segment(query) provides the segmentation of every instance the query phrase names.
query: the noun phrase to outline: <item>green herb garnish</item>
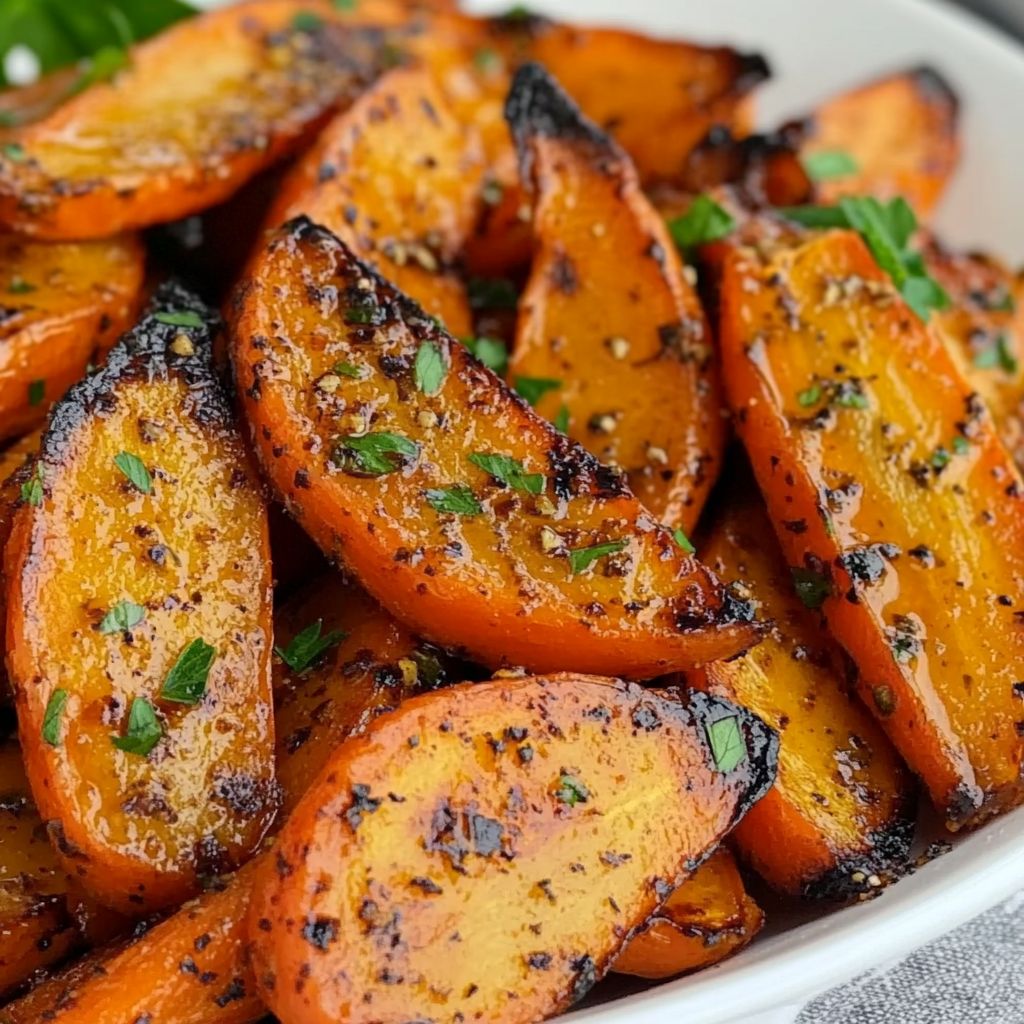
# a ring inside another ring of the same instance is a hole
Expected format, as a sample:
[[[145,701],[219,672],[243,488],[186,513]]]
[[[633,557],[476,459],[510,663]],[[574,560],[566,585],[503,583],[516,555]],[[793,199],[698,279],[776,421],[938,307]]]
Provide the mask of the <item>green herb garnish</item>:
[[[428,504],[438,512],[472,516],[482,513],[482,509],[472,491],[468,487],[461,486],[448,489],[428,490],[424,493]]]
[[[57,689],[52,694],[48,701],[45,711],[41,734],[43,740],[50,745],[55,747],[60,745],[61,725],[62,717],[69,698],[68,692],[63,689]]]
[[[354,364],[343,361],[339,361],[333,365],[333,373],[354,379],[362,379],[363,375],[363,368]]]
[[[216,656],[216,649],[200,638],[196,638],[184,649],[167,675],[160,693],[161,699],[182,704],[197,704],[205,693],[210,669]]]
[[[136,697],[132,703],[129,715],[128,729],[124,736],[110,736],[111,742],[117,748],[125,752],[145,757],[151,752],[161,738],[163,731],[152,705],[146,698]]]
[[[515,309],[518,304],[519,295],[515,286],[511,281],[501,278],[478,278],[471,278],[467,285],[467,292],[471,308],[476,309]]]
[[[129,65],[128,53],[122,47],[107,45],[96,52],[88,62],[82,74],[69,91],[69,98],[82,92],[93,85],[110,81],[120,71]]]
[[[952,445],[955,453],[959,455],[964,455],[968,453],[970,449],[970,445],[966,438],[959,436],[955,436],[952,442]]]
[[[154,319],[161,323],[178,327],[199,329],[204,327],[205,323],[201,317],[195,311],[182,311],[180,312],[161,312],[154,314]]]
[[[536,495],[543,494],[547,478],[542,474],[528,474],[520,461],[507,456],[489,453],[475,453],[467,456],[469,461],[483,470],[500,482],[516,490]]]
[[[813,384],[812,386],[803,391],[799,392],[797,398],[799,405],[803,408],[807,408],[813,406],[819,402],[822,396],[822,390],[819,384]]]
[[[11,279],[8,289],[8,294],[22,295],[31,293],[37,290],[35,286],[25,281],[19,277],[15,277]]]
[[[559,801],[573,808],[578,803],[586,803],[590,795],[589,791],[584,784],[571,775],[563,774],[558,781],[558,787],[555,792],[555,797]]]
[[[678,546],[687,554],[695,554],[696,550],[692,543],[681,528],[677,528],[674,532],[674,538]]]
[[[122,600],[109,609],[99,625],[99,633],[106,635],[123,632],[132,628],[140,623],[145,618],[145,608],[129,600]]]
[[[28,389],[28,398],[30,406],[35,407],[43,402],[45,395],[45,380],[36,380],[30,382]]]
[[[333,630],[321,638],[322,620],[317,620],[294,637],[285,649],[275,645],[275,652],[294,672],[301,673],[313,665],[326,650],[344,641],[348,634],[340,630]]]
[[[607,556],[620,552],[628,546],[628,541],[623,539],[581,549],[571,550],[568,553],[571,569],[574,575],[581,573],[591,566],[596,561]]]
[[[818,182],[832,180],[845,177],[859,173],[860,167],[855,158],[846,151],[838,150],[823,150],[813,153],[805,154],[802,159],[804,168],[811,179]]]
[[[28,160],[27,154],[23,146],[17,143],[7,143],[0,149],[7,158],[13,162],[18,163],[22,163]]]
[[[550,391],[556,390],[562,386],[563,382],[557,379],[521,377],[514,377],[513,389],[531,405],[535,407],[543,396]]]
[[[30,505],[41,506],[43,499],[43,487],[44,467],[42,463],[37,461],[31,476],[21,487],[21,498]]]
[[[723,773],[731,772],[742,762],[747,753],[738,718],[734,716],[720,719],[711,724],[706,731],[716,768]]]
[[[1004,333],[1000,333],[993,344],[979,352],[973,359],[973,365],[979,369],[988,369],[999,368],[1008,374],[1013,375],[1017,372],[1019,365],[1017,358],[1011,350],[1008,336]]]
[[[869,408],[869,402],[867,397],[862,393],[856,390],[847,389],[837,390],[832,400],[835,405],[845,408],[863,410]]]
[[[791,572],[794,585],[797,595],[806,608],[813,610],[820,609],[827,598],[831,596],[831,583],[813,570],[799,567],[791,567]]]
[[[483,337],[479,338],[462,338],[462,343],[478,360],[495,373],[503,377],[507,374],[509,356],[506,343],[498,339]]]
[[[128,478],[137,490],[148,495],[152,489],[152,480],[148,470],[140,458],[123,450],[113,460],[115,464]]]
[[[293,16],[291,24],[293,29],[298,32],[312,33],[318,31],[323,25],[323,19],[318,15],[310,11],[299,11]]]
[[[332,0],[335,9],[345,12],[353,12],[357,7],[357,0]]]
[[[936,471],[944,469],[952,460],[952,454],[945,448],[940,446],[933,454],[930,460],[930,464]]]
[[[388,474],[401,469],[405,459],[415,457],[419,450],[416,444],[404,436],[386,432],[379,432],[340,438],[335,451],[335,461],[340,461],[341,467],[375,476]]]
[[[736,228],[736,223],[732,216],[709,196],[703,193],[695,199],[686,214],[668,222],[668,229],[677,247],[684,253],[690,253],[699,246],[724,238]]]
[[[560,408],[553,422],[554,427],[564,434],[568,433],[570,422],[570,414],[567,405],[563,404]]]
[[[447,372],[446,362],[440,348],[435,342],[427,341],[422,344],[417,352],[414,365],[414,376],[418,389],[427,396],[432,396],[439,390]]]

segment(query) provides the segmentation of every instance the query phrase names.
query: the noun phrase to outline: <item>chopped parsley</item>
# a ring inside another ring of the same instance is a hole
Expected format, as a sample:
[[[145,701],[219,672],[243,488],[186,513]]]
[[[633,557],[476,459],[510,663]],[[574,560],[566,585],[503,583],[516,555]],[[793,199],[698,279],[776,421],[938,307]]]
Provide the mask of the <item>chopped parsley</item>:
[[[37,462],[31,476],[21,487],[21,498],[27,503],[34,506],[41,506],[44,494],[43,489],[44,467],[41,462]]]
[[[813,406],[819,402],[822,396],[822,390],[819,384],[815,383],[810,387],[798,393],[797,397],[798,403],[802,408],[807,408]]]
[[[55,747],[60,745],[62,716],[69,698],[68,692],[63,689],[56,689],[49,699],[45,710],[41,734],[43,740],[50,745]]]
[[[692,543],[681,528],[677,528],[674,532],[674,538],[678,546],[687,554],[693,554],[697,551]]]
[[[351,472],[359,472],[374,476],[385,475],[401,469],[408,459],[415,458],[419,450],[417,444],[402,435],[384,432],[342,437],[335,446],[334,459],[341,467]]]
[[[135,455],[122,450],[113,460],[117,468],[121,470],[137,490],[148,495],[152,489],[152,480],[148,470],[140,458]]]
[[[136,697],[131,706],[127,731],[123,736],[112,735],[110,738],[113,745],[122,751],[144,757],[148,755],[160,740],[163,731],[152,704],[144,698]]]
[[[145,608],[129,600],[123,600],[112,606],[99,624],[99,632],[104,635],[108,635],[126,631],[139,624],[145,618]]]
[[[462,338],[462,343],[478,360],[495,373],[502,377],[507,373],[509,356],[506,343],[498,339],[482,337],[478,338]]]
[[[424,395],[431,396],[437,393],[441,386],[447,372],[447,368],[444,356],[439,346],[434,341],[427,341],[422,344],[417,352],[414,365],[414,376],[417,387]]]
[[[568,555],[571,569],[574,575],[584,571],[600,559],[622,551],[628,546],[628,540],[613,541],[581,549],[569,550]]]
[[[275,652],[295,673],[302,673],[311,667],[328,649],[341,643],[347,638],[348,634],[340,630],[333,630],[321,637],[322,619],[319,619],[296,635],[284,649],[275,645]]]
[[[447,489],[432,489],[425,492],[426,499],[429,505],[438,512],[470,516],[480,514],[483,510],[470,488],[463,486],[458,486]]]
[[[797,595],[806,608],[813,610],[820,609],[827,598],[831,596],[831,582],[812,569],[797,567],[791,567],[792,578]]]
[[[955,436],[952,442],[952,446],[956,454],[960,455],[964,455],[968,453],[970,449],[970,445],[967,439],[962,436]]]
[[[731,772],[742,762],[747,752],[737,716],[733,716],[714,721],[706,731],[716,768],[723,773]]]
[[[817,152],[805,154],[802,159],[804,168],[811,179],[818,182],[827,181],[845,177],[859,173],[860,167],[856,159],[846,151],[840,150],[822,150]]]
[[[550,391],[556,390],[562,386],[563,382],[558,379],[522,377],[514,377],[513,389],[531,405],[535,407],[543,396]]]
[[[952,454],[944,447],[940,446],[933,454],[930,461],[932,468],[937,471],[944,469],[952,460]]]
[[[298,32],[312,33],[318,31],[323,25],[323,19],[318,15],[311,11],[299,11],[293,16],[291,24],[293,29]]]
[[[994,343],[977,353],[973,360],[973,365],[979,369],[993,369],[998,367],[1008,374],[1013,375],[1017,373],[1019,362],[1011,348],[1010,341],[1008,335],[1004,332],[999,334]]]
[[[182,704],[198,704],[205,693],[210,669],[216,656],[216,649],[201,638],[195,638],[183,651],[167,675],[160,693],[161,699]]]
[[[28,159],[27,154],[23,146],[17,143],[8,143],[0,149],[7,158],[13,162],[18,163],[23,163]]]
[[[555,796],[558,801],[572,807],[579,803],[586,803],[591,795],[584,784],[570,774],[562,774],[558,781],[558,787],[555,792]]]
[[[353,12],[357,7],[357,0],[332,0],[334,8],[340,11],[347,12]]]
[[[11,280],[8,287],[8,294],[22,295],[31,293],[37,290],[35,286],[27,282],[19,276],[15,276]]]
[[[93,85],[112,80],[118,72],[128,66],[130,62],[128,54],[122,46],[107,45],[103,47],[92,56],[86,64],[82,73],[69,91],[69,98],[84,91]]]
[[[568,433],[570,422],[570,413],[567,405],[562,404],[553,422],[554,427],[564,434]]]
[[[354,364],[343,361],[339,361],[333,365],[333,373],[353,379],[362,379],[363,375],[363,368]]]
[[[536,495],[543,494],[547,478],[542,474],[528,474],[521,462],[508,456],[483,452],[467,455],[469,461],[503,484],[519,491]]]
[[[677,247],[685,254],[691,253],[700,246],[726,237],[736,228],[736,223],[732,216],[709,196],[703,193],[695,199],[686,214],[668,222],[668,229]]]
[[[202,329],[205,325],[204,321],[195,311],[183,311],[179,312],[161,312],[154,314],[154,319],[163,324],[184,328]]]
[[[30,406],[35,407],[43,402],[45,395],[45,380],[36,380],[30,382],[28,389],[28,398]]]

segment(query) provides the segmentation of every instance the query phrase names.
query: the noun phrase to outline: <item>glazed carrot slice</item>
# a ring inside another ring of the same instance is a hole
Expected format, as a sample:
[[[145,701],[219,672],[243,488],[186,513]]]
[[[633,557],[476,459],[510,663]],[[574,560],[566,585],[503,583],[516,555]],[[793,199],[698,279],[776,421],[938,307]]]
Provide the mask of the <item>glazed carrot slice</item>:
[[[230,335],[239,392],[265,472],[328,557],[342,559],[383,606],[430,641],[459,648],[490,666],[508,664],[552,671],[570,665],[643,677],[733,654],[757,640],[761,628],[713,575],[686,554],[630,493],[621,475],[599,463],[537,415],[459,345],[327,232],[299,219],[271,240],[237,293]]]
[[[771,782],[776,740],[757,718],[723,701],[692,693],[679,700],[618,681],[566,674],[450,687],[409,701],[339,749],[285,826],[257,879],[249,920],[257,980],[270,1008],[282,1019],[313,1023],[418,1020],[437,999],[446,1019],[499,1019],[509,1024],[539,1020],[568,1007],[601,978],[632,929],[642,924]]]
[[[628,942],[613,963],[612,971],[653,979],[661,979],[702,969],[729,957],[750,943],[764,925],[764,914],[753,899],[747,894],[732,854],[724,847],[718,850],[683,883]]]
[[[1024,273],[1013,274],[999,259],[983,255],[951,253],[934,243],[925,254],[929,271],[944,287],[951,299],[951,307],[936,314],[935,325],[967,383],[984,398],[1003,442],[1013,455],[1019,468],[1024,468]]]
[[[804,147],[805,161],[812,170],[818,168],[820,199],[827,204],[844,195],[873,195],[883,200],[903,195],[923,220],[933,213],[959,162],[961,145],[958,130],[959,103],[955,92],[938,72],[927,66],[885,77],[837,97],[818,107],[809,122],[813,134]]]
[[[536,248],[529,280],[521,298],[515,345],[509,370],[514,386],[544,415],[604,462],[623,468],[638,499],[662,522],[689,532],[695,524],[722,460],[726,431],[712,337],[696,292],[684,278],[682,262],[662,220],[641,191],[633,166],[622,149],[587,119],[541,66],[527,63],[516,73],[507,113],[523,166],[535,189],[533,230]]]
[[[980,399],[960,375],[938,337],[906,306],[857,234],[836,231],[806,241],[777,239],[759,257],[752,246],[730,247],[722,268],[720,332],[727,391],[784,552],[807,603],[822,607],[830,630],[852,655],[859,670],[857,687],[911,767],[919,774],[951,827],[975,823],[1022,800],[1021,698],[1018,691],[1024,665],[1024,486]],[[795,519],[806,523],[806,531],[794,534],[784,526]]]
[[[70,240],[92,238],[181,218],[225,199],[259,171],[291,150],[334,109],[350,100],[372,72],[374,44],[329,20],[331,5],[319,0],[250,0],[182,22],[130,51],[131,64],[110,82],[97,83],[38,121],[14,130],[0,154],[0,222],[40,238]]]
[[[741,574],[753,600],[760,603],[761,614],[775,625],[761,644],[737,660],[715,663],[687,676],[688,683],[747,707],[780,732],[782,739],[776,784],[731,836],[734,847],[773,887],[787,894],[840,899],[864,896],[903,874],[914,829],[915,803],[911,777],[883,731],[847,683],[849,660],[821,626],[821,615],[802,603],[749,470],[733,467],[724,502],[716,508],[709,536],[698,545],[702,556],[718,573]],[[809,525],[794,512],[780,526],[799,538]]]
[[[270,673],[271,620],[269,554],[263,497],[212,364],[211,336],[220,321],[187,293],[170,284],[159,290],[146,317],[111,353],[108,363],[54,407],[38,461],[23,490],[6,551],[8,664],[16,695],[21,739],[33,791],[69,872],[102,902],[135,914],[180,902],[198,888],[202,877],[228,870],[252,855],[276,811]]]
[[[140,241],[132,236],[89,243],[41,244],[10,233],[0,233],[0,441],[22,434],[41,424],[50,405],[85,374],[87,366],[97,352],[105,352],[134,322],[139,307],[145,270],[145,251]]]
[[[328,229],[431,314],[439,317],[456,337],[471,334],[471,320],[465,287],[452,267],[476,221],[482,171],[481,147],[474,129],[457,121],[429,70],[400,68],[390,71],[324,130],[317,144],[287,177],[267,222],[274,229],[301,213]]]

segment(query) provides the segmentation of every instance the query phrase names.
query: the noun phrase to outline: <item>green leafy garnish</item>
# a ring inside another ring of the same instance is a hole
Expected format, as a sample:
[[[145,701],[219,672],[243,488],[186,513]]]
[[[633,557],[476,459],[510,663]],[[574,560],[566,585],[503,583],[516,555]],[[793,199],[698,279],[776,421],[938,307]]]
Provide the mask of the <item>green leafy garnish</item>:
[[[203,319],[195,311],[183,311],[179,312],[159,312],[154,315],[154,319],[161,323],[178,327],[199,329],[205,326]]]
[[[81,75],[69,91],[69,97],[84,91],[92,85],[109,81],[121,70],[128,66],[129,60],[127,52],[121,47],[108,45],[103,47],[86,62]]]
[[[553,422],[554,427],[564,434],[568,434],[570,415],[567,405],[563,404],[560,408]]]
[[[9,294],[22,295],[31,293],[37,290],[35,286],[25,281],[19,277],[13,277],[7,289]]]
[[[422,344],[417,352],[414,367],[414,375],[417,387],[425,395],[432,396],[439,390],[447,372],[446,362],[439,346],[430,340]]]
[[[68,691],[61,689],[56,689],[49,699],[45,710],[41,734],[43,740],[50,745],[55,747],[60,745],[61,721],[69,696]]]
[[[952,460],[952,454],[945,448],[940,446],[933,454],[930,461],[932,468],[936,470],[940,470],[946,467]]]
[[[99,633],[106,635],[127,631],[138,624],[145,618],[145,608],[129,600],[122,600],[113,606],[106,614],[99,625]]]
[[[44,400],[45,394],[45,380],[36,380],[30,382],[28,390],[28,397],[30,406],[34,407],[39,405]]]
[[[481,513],[482,509],[472,491],[468,487],[460,486],[448,489],[427,490],[425,493],[428,504],[438,512],[462,515],[476,515]]]
[[[747,753],[738,718],[733,716],[717,720],[710,725],[706,731],[716,768],[723,773],[731,772],[742,762]]]
[[[196,638],[186,647],[168,673],[160,692],[161,699],[182,704],[197,704],[205,693],[210,669],[216,656],[216,649],[201,638]]]
[[[124,736],[110,736],[111,741],[114,746],[122,751],[144,757],[148,755],[164,733],[151,703],[144,698],[136,697],[132,703],[129,715],[128,729]]]
[[[479,338],[462,338],[462,343],[478,360],[495,373],[502,377],[507,373],[509,356],[506,343],[498,339],[483,337]]]
[[[1004,333],[1000,333],[994,343],[976,354],[973,360],[973,365],[980,369],[993,369],[998,367],[1008,374],[1012,375],[1017,373],[1019,365],[1017,358],[1011,349],[1008,336]]]
[[[43,489],[44,467],[41,462],[37,462],[31,477],[21,485],[21,498],[30,505],[41,506],[43,499]]]
[[[466,457],[469,461],[483,470],[502,483],[516,490],[536,495],[543,494],[547,478],[542,474],[528,474],[520,461],[507,456],[489,453],[474,453]]]
[[[590,795],[589,791],[584,784],[571,775],[564,774],[559,777],[558,787],[555,792],[556,799],[573,808],[578,803],[586,803]]]
[[[813,610],[819,610],[831,593],[831,583],[826,579],[813,570],[794,566],[791,570],[793,582],[798,596],[806,608]]]
[[[404,436],[386,432],[379,432],[340,438],[335,450],[335,460],[344,468],[376,476],[388,474],[401,469],[405,459],[415,457],[419,450],[416,444]]]
[[[292,17],[292,27],[295,31],[308,33],[317,31],[323,26],[323,19],[318,15],[310,11],[299,11]]]
[[[606,556],[620,552],[628,546],[628,540],[618,540],[581,549],[571,550],[568,553],[571,569],[574,575],[583,572],[596,561]]]
[[[701,245],[724,238],[735,229],[736,223],[732,216],[709,196],[703,193],[695,199],[686,214],[668,222],[668,228],[677,247],[684,253],[689,253]]]
[[[813,384],[812,386],[803,391],[798,394],[797,398],[799,405],[803,408],[811,407],[819,402],[822,396],[822,390],[819,384]]]
[[[823,150],[817,152],[804,155],[802,161],[804,168],[811,179],[818,182],[836,179],[859,173],[860,168],[855,158],[846,151],[838,150]]]
[[[140,458],[123,450],[113,460],[116,466],[125,474],[136,489],[145,494],[149,494],[152,489],[152,480],[148,470]]]
[[[333,372],[340,375],[354,379],[362,379],[363,375],[363,368],[348,362],[340,361],[333,365]]]
[[[697,551],[692,543],[681,528],[677,528],[674,532],[674,538],[678,546],[687,554],[693,554]]]
[[[501,278],[478,278],[471,278],[467,284],[467,292],[471,308],[476,309],[515,309],[518,304],[519,295],[515,286],[511,281]]]
[[[514,390],[531,405],[535,407],[544,394],[561,387],[563,382],[558,379],[522,377],[515,377],[513,384]]]
[[[843,408],[847,408],[863,410],[869,408],[869,400],[864,394],[856,390],[848,389],[843,389],[836,392],[832,400],[834,404]]]
[[[970,449],[970,445],[966,438],[957,435],[952,441],[952,445],[955,453],[959,455],[964,455],[968,453]]]
[[[301,673],[313,665],[325,651],[345,640],[348,634],[340,630],[333,630],[321,638],[322,620],[317,620],[294,637],[285,649],[275,645],[275,652],[294,672]]]
[[[27,161],[27,154],[23,146],[17,143],[9,143],[0,148],[5,157],[16,163],[21,163]]]
[[[347,12],[353,12],[357,7],[357,0],[332,0],[334,8],[340,11]]]

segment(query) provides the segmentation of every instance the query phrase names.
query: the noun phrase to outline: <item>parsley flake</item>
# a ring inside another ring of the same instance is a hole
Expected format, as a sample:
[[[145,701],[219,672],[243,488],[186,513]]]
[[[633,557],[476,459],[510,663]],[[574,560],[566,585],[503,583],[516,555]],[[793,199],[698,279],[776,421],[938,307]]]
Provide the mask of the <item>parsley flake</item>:
[[[1009,339],[1006,333],[1000,333],[994,343],[977,353],[973,360],[973,365],[979,369],[993,369],[998,367],[1008,374],[1012,375],[1016,374],[1019,367],[1018,360],[1011,349]]]
[[[35,407],[43,402],[45,395],[45,380],[36,380],[30,382],[28,389],[28,398],[30,406]]]
[[[363,378],[363,368],[354,364],[343,361],[339,361],[333,365],[333,372],[339,375],[358,380]]]
[[[803,166],[808,175],[813,181],[820,182],[838,179],[859,173],[860,167],[856,159],[848,152],[841,150],[822,150],[817,152],[805,154],[802,159]]]
[[[733,771],[745,758],[747,751],[737,716],[732,716],[714,721],[706,730],[716,768],[721,772],[726,773]]]
[[[23,146],[17,143],[9,143],[0,148],[0,150],[11,162],[20,163],[26,162],[28,158],[27,154]]]
[[[819,402],[822,396],[822,390],[819,384],[815,383],[810,387],[798,393],[797,397],[798,403],[802,408],[807,408],[813,406]]]
[[[484,365],[498,375],[503,377],[507,373],[509,357],[508,350],[506,343],[498,339],[482,337],[478,338],[462,338],[462,344]]]
[[[45,711],[41,734],[43,740],[50,745],[55,747],[60,745],[62,717],[69,698],[68,692],[63,689],[57,689],[52,694],[48,701]]]
[[[571,570],[574,575],[578,574],[584,571],[600,559],[622,551],[628,546],[628,541],[624,539],[593,546],[587,548],[572,550],[568,552]]]
[[[955,436],[952,442],[952,446],[956,454],[960,455],[964,455],[968,453],[970,449],[970,445],[967,439],[962,436]]]
[[[684,253],[690,253],[701,245],[724,238],[736,228],[736,222],[728,212],[705,193],[695,199],[686,214],[668,222],[668,229],[677,247]]]
[[[7,290],[9,294],[22,295],[31,293],[37,290],[35,286],[27,282],[20,277],[16,276],[11,279]]]
[[[468,487],[460,486],[448,489],[427,490],[425,494],[428,504],[438,512],[472,516],[480,514],[482,509],[473,493]]]
[[[110,608],[99,624],[99,632],[104,635],[108,635],[126,631],[139,624],[145,618],[145,608],[129,600],[122,600]]]
[[[536,495],[542,494],[545,490],[546,478],[543,474],[527,474],[522,462],[508,456],[490,453],[474,453],[467,456],[468,460],[500,482],[516,490]]]
[[[154,314],[154,319],[159,322],[171,326],[199,329],[205,326],[204,320],[195,311],[183,311],[179,312],[161,312]]]
[[[791,567],[791,572],[794,585],[797,595],[806,608],[813,610],[820,609],[827,598],[831,596],[831,583],[812,569],[797,567]]]
[[[113,745],[122,751],[144,757],[148,755],[160,740],[163,731],[152,704],[144,698],[136,697],[131,706],[127,731],[124,736],[111,735],[110,739]]]
[[[563,382],[559,379],[520,377],[514,377],[513,389],[531,405],[535,407],[543,396],[550,391],[556,390],[562,386]]]
[[[284,649],[275,645],[275,652],[295,673],[302,673],[312,666],[328,649],[344,641],[349,634],[340,630],[333,630],[321,638],[322,619],[319,619],[296,635]]]
[[[554,427],[564,434],[568,434],[570,422],[570,413],[567,405],[563,404],[560,408],[553,422]]]
[[[44,467],[41,462],[37,462],[31,477],[21,486],[21,499],[31,505],[41,507],[44,495],[43,489]]]
[[[385,475],[402,469],[408,459],[415,458],[419,451],[417,444],[402,435],[385,432],[379,432],[340,438],[334,449],[334,462],[348,472],[373,476]]]
[[[140,458],[133,454],[122,450],[113,460],[117,468],[121,470],[138,491],[148,495],[152,489],[152,479],[148,470]]]
[[[558,781],[558,787],[555,792],[555,797],[559,801],[573,808],[578,803],[587,803],[590,796],[589,790],[581,781],[569,774],[562,774]]]
[[[674,532],[674,538],[678,546],[687,554],[695,554],[696,550],[692,543],[681,528],[677,528]]]
[[[439,346],[434,341],[426,341],[420,347],[415,358],[414,371],[414,376],[418,389],[427,396],[431,396],[437,393],[443,382],[447,372],[447,368],[444,356]]]
[[[190,705],[199,703],[205,693],[210,669],[216,656],[216,649],[201,638],[196,638],[184,649],[167,675],[160,692],[160,698],[167,701]]]
[[[319,30],[323,24],[323,19],[318,15],[310,11],[299,11],[293,16],[291,24],[293,29],[297,32],[311,33]]]

